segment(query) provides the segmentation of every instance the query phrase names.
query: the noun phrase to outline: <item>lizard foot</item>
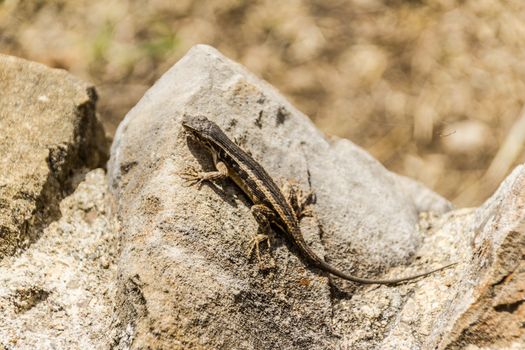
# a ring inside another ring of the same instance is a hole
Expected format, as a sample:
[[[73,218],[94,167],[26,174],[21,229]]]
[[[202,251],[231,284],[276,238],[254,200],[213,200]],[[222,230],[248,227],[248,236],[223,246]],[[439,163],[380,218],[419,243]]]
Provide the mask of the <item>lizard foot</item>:
[[[252,254],[255,249],[255,251],[258,262],[261,262],[262,259],[260,253],[260,244],[265,241],[267,242],[268,250],[270,250],[271,245],[270,238],[268,235],[264,234],[256,234],[251,240],[249,248],[247,252],[247,257],[251,257]]]
[[[186,186],[189,186],[198,185],[199,189],[201,187],[203,182],[207,179],[207,173],[203,172],[201,172],[192,167],[191,167],[181,172],[177,173],[181,178],[185,180]]]
[[[187,186],[198,185],[199,189],[204,181],[217,181],[228,177],[228,171],[225,165],[221,161],[216,165],[218,169],[217,171],[211,171],[207,172],[199,171],[192,167],[190,167],[183,171],[177,174],[186,181]]]
[[[252,257],[251,256],[254,250],[255,250],[259,270],[263,271],[268,270],[275,268],[275,263],[274,259],[270,255],[270,260],[269,262],[261,256],[260,251],[260,244],[265,241],[267,242],[268,251],[270,251],[271,244],[270,237],[265,234],[257,234],[251,239],[250,246],[247,252],[248,257]]]

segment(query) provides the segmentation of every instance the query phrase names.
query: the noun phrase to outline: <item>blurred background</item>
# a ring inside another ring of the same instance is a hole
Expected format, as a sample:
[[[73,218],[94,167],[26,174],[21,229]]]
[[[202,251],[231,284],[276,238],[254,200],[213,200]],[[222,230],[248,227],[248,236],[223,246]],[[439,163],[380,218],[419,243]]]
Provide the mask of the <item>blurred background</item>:
[[[389,169],[419,180],[460,207],[478,205],[492,193],[514,166],[525,161],[525,0],[261,0],[253,1],[231,0],[201,1],[197,0],[153,1],[124,0],[34,1],[0,0],[0,52],[18,56],[70,71],[74,75],[96,84],[100,97],[98,107],[100,117],[110,138],[126,113],[155,81],[196,43],[209,43],[275,86],[327,134],[348,138],[366,149]]]

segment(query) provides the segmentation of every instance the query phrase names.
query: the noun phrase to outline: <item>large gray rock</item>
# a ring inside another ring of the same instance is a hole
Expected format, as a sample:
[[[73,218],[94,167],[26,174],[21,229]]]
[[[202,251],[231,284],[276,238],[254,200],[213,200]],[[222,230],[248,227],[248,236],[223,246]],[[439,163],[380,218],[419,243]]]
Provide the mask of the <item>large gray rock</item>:
[[[523,200],[525,189],[523,168],[518,168],[488,204],[476,210],[448,212],[451,204],[421,185],[390,173],[368,154],[347,140],[326,139],[305,116],[292,106],[270,86],[208,46],[196,46],[160,79],[128,114],[117,131],[108,168],[110,187],[115,196],[122,237],[117,300],[119,334],[115,341],[118,348],[223,349],[430,349],[479,343],[468,333],[474,319],[481,319],[495,296],[509,287],[513,279],[497,279],[517,271],[522,244],[524,232]],[[409,284],[394,286],[362,286],[347,282],[306,266],[277,233],[270,252],[263,251],[267,265],[263,270],[245,254],[248,242],[257,229],[246,198],[230,181],[198,188],[186,187],[177,173],[191,166],[212,169],[210,156],[185,136],[180,124],[183,114],[205,115],[216,122],[277,179],[294,179],[302,189],[316,192],[315,217],[302,219],[301,226],[306,240],[317,253],[342,270],[363,276],[400,277],[458,260],[461,265]],[[516,293],[504,300],[511,303],[518,297]],[[477,318],[472,316],[472,310],[480,307]],[[271,255],[276,267],[268,267]]]
[[[39,237],[44,226],[59,216],[58,205],[64,194],[70,192],[72,187],[69,181],[74,170],[87,166],[92,167],[102,162],[104,145],[103,132],[95,117],[96,94],[93,87],[62,70],[52,69],[40,64],[0,54],[0,168],[2,172],[0,179],[0,259],[15,252],[18,248],[25,247]]]

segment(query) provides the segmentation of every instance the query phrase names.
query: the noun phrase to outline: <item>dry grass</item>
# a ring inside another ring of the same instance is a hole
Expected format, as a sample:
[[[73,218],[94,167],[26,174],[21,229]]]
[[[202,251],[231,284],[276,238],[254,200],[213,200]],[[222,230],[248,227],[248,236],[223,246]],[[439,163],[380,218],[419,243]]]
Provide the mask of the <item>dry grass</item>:
[[[524,161],[525,125],[525,2],[521,0],[403,0],[251,1],[229,0],[203,1],[178,1],[158,0],[149,2],[101,0],[81,1],[29,1],[0,0],[0,51],[63,68],[98,85],[100,94],[100,112],[110,135],[121,119],[154,81],[196,43],[209,43],[275,85],[327,133],[349,138],[367,149],[390,169],[418,179],[460,206],[477,205],[491,193],[514,166]]]

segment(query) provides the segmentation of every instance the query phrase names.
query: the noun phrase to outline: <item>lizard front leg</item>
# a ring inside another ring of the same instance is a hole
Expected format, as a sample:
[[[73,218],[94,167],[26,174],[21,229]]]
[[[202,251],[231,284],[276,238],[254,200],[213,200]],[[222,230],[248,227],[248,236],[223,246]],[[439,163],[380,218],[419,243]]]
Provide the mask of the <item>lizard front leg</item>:
[[[228,170],[225,164],[219,161],[215,165],[216,171],[205,172],[196,170],[194,167],[191,167],[182,172],[179,173],[179,176],[183,178],[189,186],[198,185],[199,189],[204,181],[216,181],[224,179],[228,177]]]

